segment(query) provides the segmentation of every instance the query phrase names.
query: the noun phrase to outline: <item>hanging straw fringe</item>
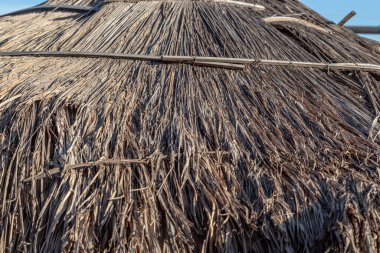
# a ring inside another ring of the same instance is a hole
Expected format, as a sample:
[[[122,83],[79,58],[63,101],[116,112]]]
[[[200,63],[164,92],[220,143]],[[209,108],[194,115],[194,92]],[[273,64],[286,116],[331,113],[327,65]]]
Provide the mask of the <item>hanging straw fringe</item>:
[[[259,59],[237,58],[208,57],[178,56],[170,56],[166,55],[160,56],[155,56],[135,54],[110,53],[96,52],[58,52],[42,51],[29,52],[0,52],[0,57],[18,57],[22,56],[37,57],[69,57],[92,58],[104,58],[117,59],[136,60],[157,62],[170,63],[180,63],[208,67],[222,68],[239,70],[243,70],[247,64],[248,65],[253,64],[257,66],[263,65],[274,66],[288,66],[304,68],[326,69],[330,71],[336,70],[353,71],[380,72],[380,65],[363,63],[329,63],[307,62],[293,61],[271,60]]]

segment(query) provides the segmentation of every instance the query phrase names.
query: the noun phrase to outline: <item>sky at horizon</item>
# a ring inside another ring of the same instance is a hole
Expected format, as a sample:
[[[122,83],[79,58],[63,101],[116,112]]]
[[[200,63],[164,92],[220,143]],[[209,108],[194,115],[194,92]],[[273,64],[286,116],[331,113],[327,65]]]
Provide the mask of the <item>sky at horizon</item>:
[[[380,15],[378,14],[380,10],[380,0],[367,0],[363,3],[365,1],[351,0],[344,0],[344,4],[341,0],[300,0],[305,4],[319,13],[323,16],[335,22],[339,22],[346,14],[353,10],[357,11],[357,15],[350,20],[346,25],[380,25]],[[0,3],[0,14],[3,14],[20,9],[29,7],[34,6],[45,1],[43,0],[14,0],[10,1],[2,0]],[[365,36],[380,41],[380,35],[369,35]]]

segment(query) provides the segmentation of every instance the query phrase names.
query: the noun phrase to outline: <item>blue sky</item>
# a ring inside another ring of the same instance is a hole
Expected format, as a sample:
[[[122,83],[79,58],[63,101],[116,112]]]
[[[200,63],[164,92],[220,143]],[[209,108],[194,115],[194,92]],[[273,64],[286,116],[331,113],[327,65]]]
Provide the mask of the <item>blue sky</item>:
[[[324,16],[333,21],[336,22],[340,21],[346,14],[353,10],[357,11],[357,15],[349,21],[348,25],[380,25],[380,0],[303,0],[301,1]],[[0,15],[15,10],[35,5],[40,3],[45,0],[14,0],[10,1],[6,0],[0,0]],[[370,36],[370,38],[376,39],[380,41],[380,35]]]
[[[357,15],[352,18],[346,25],[380,25],[380,0],[302,0],[306,5],[315,10],[325,17],[335,22],[339,22],[343,17],[353,10],[357,11]],[[371,35],[370,38],[380,40],[380,35]]]
[[[0,14],[2,14],[10,12],[15,10],[29,7],[34,6],[43,2],[45,1],[43,0],[4,0],[0,0]]]

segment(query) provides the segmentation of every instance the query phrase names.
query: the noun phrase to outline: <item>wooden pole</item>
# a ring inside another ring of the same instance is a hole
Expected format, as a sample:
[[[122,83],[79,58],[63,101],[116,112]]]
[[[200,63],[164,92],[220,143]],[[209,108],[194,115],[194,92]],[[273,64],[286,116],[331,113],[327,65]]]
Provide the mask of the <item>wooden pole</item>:
[[[346,24],[350,19],[356,15],[356,12],[354,11],[352,11],[344,17],[338,24],[338,26],[344,26],[344,24]]]
[[[366,34],[380,34],[380,26],[346,26],[346,28],[347,28],[355,32],[355,33]]]
[[[23,56],[36,57],[68,57],[91,58],[105,58],[131,60],[150,61],[156,62],[184,64],[221,68],[240,70],[242,70],[248,65],[252,65],[261,66],[265,65],[274,66],[284,66],[304,68],[310,68],[332,70],[355,71],[380,72],[380,65],[364,63],[334,63],[312,62],[285,61],[281,60],[252,59],[248,58],[234,58],[212,57],[186,56],[182,56],[164,55],[160,56],[133,54],[112,53],[96,52],[79,52],[45,51],[41,52],[35,51],[30,52],[0,52],[0,57],[19,57]]]

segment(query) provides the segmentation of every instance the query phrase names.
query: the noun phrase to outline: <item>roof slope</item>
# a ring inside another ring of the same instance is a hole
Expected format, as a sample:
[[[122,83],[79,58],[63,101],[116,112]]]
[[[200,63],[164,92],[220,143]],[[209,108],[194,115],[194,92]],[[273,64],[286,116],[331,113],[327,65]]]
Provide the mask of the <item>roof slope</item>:
[[[71,57],[0,57],[0,251],[53,252],[100,252],[104,251],[127,252],[298,252],[350,251],[375,252],[380,248],[379,149],[380,76],[377,72],[351,71],[337,71],[289,66],[261,66],[251,64],[241,71],[187,64],[103,58]],[[249,2],[265,7],[260,9],[231,2],[195,1],[140,1],[136,2],[68,1],[45,2],[50,5],[65,4],[97,7],[95,12],[80,13],[58,9],[54,11],[31,11],[0,17],[0,52],[50,51],[104,52],[160,56],[165,55],[223,57],[312,62],[343,63],[347,62],[380,64],[379,44],[362,39],[342,28],[330,23],[295,0],[262,0]],[[298,17],[327,31],[322,31],[307,25],[292,22],[268,23],[263,19],[274,16]]]

